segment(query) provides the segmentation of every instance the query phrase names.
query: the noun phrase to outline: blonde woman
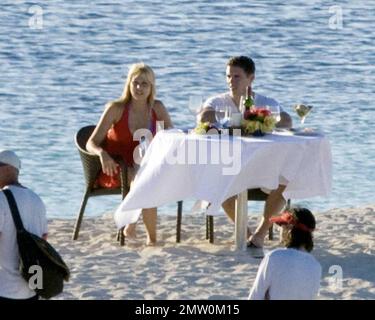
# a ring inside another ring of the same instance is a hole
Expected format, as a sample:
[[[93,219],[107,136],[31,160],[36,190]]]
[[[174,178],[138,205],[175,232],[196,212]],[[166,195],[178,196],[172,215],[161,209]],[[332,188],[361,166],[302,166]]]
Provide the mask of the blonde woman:
[[[133,134],[140,129],[149,129],[154,135],[156,132],[156,121],[163,121],[165,129],[173,127],[169,114],[162,102],[155,99],[156,92],[155,87],[155,78],[153,70],[144,63],[138,63],[132,65],[129,70],[122,96],[117,100],[107,103],[105,110],[87,143],[87,150],[99,156],[102,167],[102,171],[99,176],[97,182],[99,186],[110,188],[118,187],[120,183],[118,165],[111,156],[121,156],[129,168],[128,173],[128,180],[130,183],[134,180],[136,169],[135,163],[133,157],[133,153],[139,142],[133,140]],[[147,233],[147,244],[152,245],[156,243],[156,232],[157,208],[142,209],[143,219]],[[130,224],[125,227],[124,232],[125,236],[131,238],[135,237],[135,224]]]

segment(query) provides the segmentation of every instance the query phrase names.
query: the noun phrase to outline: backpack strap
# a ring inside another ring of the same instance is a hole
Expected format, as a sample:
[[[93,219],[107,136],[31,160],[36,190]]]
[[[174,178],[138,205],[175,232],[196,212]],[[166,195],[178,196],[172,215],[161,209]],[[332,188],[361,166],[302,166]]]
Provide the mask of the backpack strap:
[[[17,232],[21,232],[25,230],[21,219],[17,205],[14,197],[11,191],[12,190],[7,189],[3,190],[3,191],[7,199],[11,212],[17,231]]]

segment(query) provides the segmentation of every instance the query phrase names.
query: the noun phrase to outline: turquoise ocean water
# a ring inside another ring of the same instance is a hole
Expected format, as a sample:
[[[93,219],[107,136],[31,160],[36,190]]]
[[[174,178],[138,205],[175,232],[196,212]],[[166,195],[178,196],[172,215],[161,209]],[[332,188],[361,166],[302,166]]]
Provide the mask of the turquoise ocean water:
[[[323,128],[331,140],[334,166],[334,183],[331,197],[310,199],[298,203],[306,204],[316,212],[336,207],[352,207],[375,202],[374,138],[375,64],[375,5],[373,1],[278,1],[142,1],[57,1],[48,2],[2,1],[0,15],[0,148],[11,148],[17,151],[23,162],[21,181],[39,193],[46,203],[49,217],[74,217],[78,209],[83,191],[83,178],[80,160],[72,139],[79,127],[97,122],[107,101],[117,98],[121,93],[129,64],[142,60],[153,67],[157,76],[157,95],[168,108],[176,126],[188,127],[194,120],[187,107],[189,95],[200,93],[205,97],[225,91],[225,64],[229,56],[244,54],[254,58],[257,68],[255,91],[278,99],[298,122],[290,106],[298,102],[306,102],[316,107],[306,121],[308,126]],[[89,199],[86,215],[96,216],[116,208],[120,197]],[[175,212],[175,203],[161,208],[161,212]]]

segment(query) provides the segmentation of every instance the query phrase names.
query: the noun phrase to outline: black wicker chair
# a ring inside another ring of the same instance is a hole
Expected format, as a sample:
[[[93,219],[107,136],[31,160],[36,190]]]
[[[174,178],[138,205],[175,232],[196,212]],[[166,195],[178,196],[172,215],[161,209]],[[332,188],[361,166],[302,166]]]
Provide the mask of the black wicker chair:
[[[86,144],[88,140],[95,128],[94,124],[82,128],[78,131],[75,137],[75,143],[80,155],[82,163],[86,186],[85,191],[80,208],[75,225],[73,235],[73,240],[77,240],[85,208],[89,197],[109,195],[121,194],[123,200],[129,191],[127,180],[127,169],[123,160],[119,158],[115,158],[116,162],[118,162],[120,167],[120,176],[121,186],[118,188],[103,188],[94,186],[96,180],[101,169],[101,164],[98,156],[88,152],[86,148]],[[124,245],[124,239],[122,228],[118,233],[117,241],[118,239],[120,241],[120,245]]]
[[[123,200],[129,191],[127,177],[127,169],[125,164],[121,158],[114,158],[120,164],[120,176],[121,184],[120,188],[108,188],[94,187],[95,182],[99,173],[101,170],[101,164],[98,156],[88,152],[86,149],[86,144],[88,140],[95,128],[94,124],[82,128],[78,131],[75,137],[75,143],[80,155],[82,163],[86,186],[85,192],[82,201],[75,225],[73,235],[73,240],[77,240],[85,208],[89,197],[98,196],[121,194]],[[182,211],[182,201],[178,201],[178,205],[176,234],[176,242],[180,242]],[[125,238],[123,234],[123,228],[118,231],[117,239],[122,247],[125,243]]]
[[[248,189],[248,201],[265,201],[267,200],[268,194],[263,192],[261,189],[257,188],[258,189]],[[210,243],[214,243],[214,217],[212,216],[206,216],[206,239],[208,239]],[[273,240],[273,226],[271,226],[269,230],[269,240]],[[180,212],[177,214],[180,215],[179,223],[181,224],[182,218],[181,220],[182,209],[182,202],[181,204],[181,208],[179,208]],[[181,231],[181,225],[177,225],[177,232],[180,233]],[[290,207],[290,200],[288,200],[287,203],[287,207]],[[180,235],[177,235],[178,239],[180,239]]]

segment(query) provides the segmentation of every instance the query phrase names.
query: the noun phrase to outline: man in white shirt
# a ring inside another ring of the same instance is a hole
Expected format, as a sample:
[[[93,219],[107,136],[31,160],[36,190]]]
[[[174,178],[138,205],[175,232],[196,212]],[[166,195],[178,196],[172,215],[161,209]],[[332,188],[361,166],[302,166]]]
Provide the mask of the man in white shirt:
[[[9,206],[4,193],[0,191],[0,300],[14,299],[33,300],[38,299],[34,290],[30,289],[28,284],[21,275],[19,269],[19,256],[16,235],[16,230]],[[21,167],[21,163],[17,155],[12,150],[0,150],[0,190],[8,189],[13,193],[25,229],[41,237],[47,238],[47,223],[45,206],[41,199],[31,190],[24,187],[18,181],[19,171]]]
[[[255,106],[275,106],[280,104],[275,100],[256,93],[252,90],[252,84],[255,78],[255,64],[251,58],[244,56],[237,57],[233,57],[228,61],[226,69],[226,77],[229,88],[229,92],[224,93],[208,99],[204,104],[201,112],[198,116],[198,121],[205,122],[216,122],[215,111],[224,106],[230,106],[233,112],[240,112],[239,107],[241,96],[245,96],[248,91],[254,101]],[[263,248],[264,240],[270,226],[269,218],[274,215],[278,214],[285,206],[285,200],[282,195],[288,181],[281,180],[277,189],[273,190],[266,190],[269,194],[265,204],[262,221],[257,228],[254,234],[250,236],[250,230],[248,233],[249,238],[248,243],[248,247],[252,248],[259,256],[259,248]],[[231,197],[222,204],[224,210],[229,218],[234,222],[235,220],[235,197]],[[292,121],[290,116],[280,107],[280,115],[281,119],[276,126],[281,127],[288,128],[292,127]]]
[[[247,90],[250,91],[250,94],[254,101],[254,106],[280,106],[281,120],[277,123],[277,127],[288,128],[292,128],[292,120],[288,113],[285,112],[280,104],[275,99],[267,97],[257,93],[252,90],[252,84],[255,78],[255,64],[251,58],[244,56],[239,56],[237,57],[233,57],[228,61],[226,69],[226,78],[229,89],[229,91],[207,99],[198,118],[199,121],[204,122],[208,121],[213,123],[216,122],[215,111],[223,107],[229,106],[233,112],[240,112],[239,106],[241,97],[246,95]]]
[[[313,240],[312,233],[316,226],[315,218],[309,210],[304,208],[294,208],[289,212],[285,212],[280,216],[269,219],[282,226],[285,230],[284,244],[286,248],[274,250],[266,254],[259,267],[256,278],[249,295],[249,300],[310,300],[315,299],[319,292],[322,269],[320,264],[310,253],[313,248]]]

